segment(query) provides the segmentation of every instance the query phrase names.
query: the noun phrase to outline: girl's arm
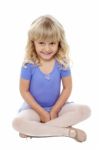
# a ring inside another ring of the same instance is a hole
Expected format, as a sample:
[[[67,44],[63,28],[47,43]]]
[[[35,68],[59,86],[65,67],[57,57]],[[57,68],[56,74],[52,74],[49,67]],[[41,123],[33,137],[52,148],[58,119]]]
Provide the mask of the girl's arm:
[[[65,103],[69,97],[71,93],[72,87],[72,80],[71,76],[67,76],[69,77],[63,77],[62,79],[63,89],[61,93],[59,98],[53,107],[50,113],[52,117],[51,118],[51,119],[55,117],[55,119],[58,113]]]
[[[39,114],[42,122],[46,122],[50,120],[50,116],[48,112],[43,109],[36,101],[29,91],[29,89],[30,81],[28,80],[21,79],[20,82],[20,91],[21,95],[23,98],[33,109],[34,110]]]

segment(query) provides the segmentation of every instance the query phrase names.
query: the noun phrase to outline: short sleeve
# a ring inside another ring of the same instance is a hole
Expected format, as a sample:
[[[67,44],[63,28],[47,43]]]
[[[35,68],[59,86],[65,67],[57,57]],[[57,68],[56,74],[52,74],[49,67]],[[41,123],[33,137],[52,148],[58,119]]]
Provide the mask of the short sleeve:
[[[20,78],[23,79],[30,80],[32,75],[32,68],[33,70],[32,64],[24,64],[21,69],[21,71]]]
[[[71,71],[69,67],[68,66],[65,70],[64,68],[60,70],[61,79],[63,77],[71,76]]]

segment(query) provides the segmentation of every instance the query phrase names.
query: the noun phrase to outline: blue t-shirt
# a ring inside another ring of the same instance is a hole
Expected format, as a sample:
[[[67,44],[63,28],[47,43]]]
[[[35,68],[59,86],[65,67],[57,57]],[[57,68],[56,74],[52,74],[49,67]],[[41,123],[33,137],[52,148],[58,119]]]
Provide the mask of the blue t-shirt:
[[[52,107],[56,102],[58,99],[60,95],[61,78],[64,77],[72,75],[69,67],[65,69],[63,68],[61,64],[60,65],[56,59],[55,62],[52,72],[48,74],[47,75],[40,70],[39,66],[35,65],[34,65],[30,63],[25,64],[21,69],[21,79],[30,80],[30,85],[29,90],[31,94],[39,105],[43,107],[45,110],[50,111]],[[26,109],[31,108],[31,106],[25,102],[24,102],[22,106],[19,111]]]

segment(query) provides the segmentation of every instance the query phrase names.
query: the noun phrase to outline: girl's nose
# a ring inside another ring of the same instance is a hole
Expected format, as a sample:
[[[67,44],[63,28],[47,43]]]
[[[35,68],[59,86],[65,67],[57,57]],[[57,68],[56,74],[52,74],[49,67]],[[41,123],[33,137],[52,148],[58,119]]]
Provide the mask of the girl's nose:
[[[50,48],[49,44],[46,44],[45,49],[47,52],[48,50],[49,52]]]

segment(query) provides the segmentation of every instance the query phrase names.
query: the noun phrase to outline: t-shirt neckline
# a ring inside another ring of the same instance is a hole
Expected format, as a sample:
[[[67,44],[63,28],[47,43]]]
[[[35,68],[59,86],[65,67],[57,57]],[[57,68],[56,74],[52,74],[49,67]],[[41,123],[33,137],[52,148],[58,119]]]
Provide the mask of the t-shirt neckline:
[[[45,73],[38,67],[39,70],[41,74],[45,75],[43,76],[48,76],[52,74],[54,72],[56,64],[56,60],[55,60],[53,68],[51,72],[49,73]]]

